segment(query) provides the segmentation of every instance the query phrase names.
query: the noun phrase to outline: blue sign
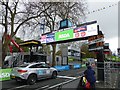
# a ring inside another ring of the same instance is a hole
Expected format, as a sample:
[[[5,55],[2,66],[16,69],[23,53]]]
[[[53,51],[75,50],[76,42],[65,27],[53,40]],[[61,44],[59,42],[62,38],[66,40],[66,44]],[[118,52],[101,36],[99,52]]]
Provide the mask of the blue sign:
[[[51,34],[47,34],[46,37],[46,43],[53,42],[55,42],[55,33],[49,33]]]
[[[44,70],[39,70],[38,73],[38,75],[43,75],[45,73]]]
[[[78,32],[87,31],[87,26],[86,25],[84,26],[78,27],[74,29],[74,33]]]
[[[38,72],[38,75],[42,75],[43,73],[42,69],[41,71],[40,69]]]
[[[55,67],[58,71],[69,70],[70,69],[69,65],[64,65],[66,66],[55,66]]]
[[[74,64],[74,69],[78,69],[82,66],[80,64]]]

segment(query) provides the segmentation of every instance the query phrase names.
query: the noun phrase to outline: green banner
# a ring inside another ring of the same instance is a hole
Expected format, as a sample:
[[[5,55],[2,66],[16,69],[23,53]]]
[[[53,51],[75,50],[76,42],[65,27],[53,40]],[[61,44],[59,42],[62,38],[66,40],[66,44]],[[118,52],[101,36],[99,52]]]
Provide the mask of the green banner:
[[[55,41],[60,41],[64,40],[73,39],[73,29],[69,29],[71,30],[67,30],[60,32],[56,32],[55,35]]]
[[[0,81],[9,80],[10,80],[10,74],[12,69],[0,69]]]

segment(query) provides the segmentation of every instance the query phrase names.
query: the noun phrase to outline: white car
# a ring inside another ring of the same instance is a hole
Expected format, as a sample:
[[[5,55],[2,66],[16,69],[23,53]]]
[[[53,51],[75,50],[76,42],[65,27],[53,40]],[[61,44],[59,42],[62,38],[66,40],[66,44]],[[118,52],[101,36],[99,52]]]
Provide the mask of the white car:
[[[21,65],[18,67],[14,67],[12,70],[11,75],[11,79],[15,79],[17,82],[24,81],[22,80],[27,81],[27,84],[32,84],[30,85],[35,84],[36,81],[40,79],[51,77],[52,78],[56,78],[58,73],[57,69],[54,68],[49,66],[50,65],[48,65],[44,63],[29,63],[31,64],[27,63],[22,65]]]

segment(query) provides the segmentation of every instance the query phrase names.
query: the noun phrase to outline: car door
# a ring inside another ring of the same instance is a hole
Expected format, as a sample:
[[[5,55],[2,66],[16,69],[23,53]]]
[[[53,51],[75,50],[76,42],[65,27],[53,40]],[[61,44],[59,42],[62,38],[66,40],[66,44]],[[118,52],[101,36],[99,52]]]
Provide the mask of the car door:
[[[45,77],[47,77],[51,76],[51,71],[50,66],[49,66],[46,64],[42,64],[42,68],[44,68],[45,72]]]
[[[41,78],[43,78],[45,75],[45,70],[46,69],[42,68],[42,64],[36,64],[30,67],[32,71],[32,72],[37,74],[38,79]],[[33,72],[33,70],[34,70],[34,71]]]

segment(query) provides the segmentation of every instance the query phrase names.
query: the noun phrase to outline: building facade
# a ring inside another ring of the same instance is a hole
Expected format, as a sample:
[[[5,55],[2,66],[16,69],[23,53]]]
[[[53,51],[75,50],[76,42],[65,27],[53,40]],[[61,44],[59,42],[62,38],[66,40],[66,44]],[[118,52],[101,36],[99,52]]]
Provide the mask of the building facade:
[[[76,60],[80,60],[80,55],[81,57],[80,51],[80,47],[74,44],[71,44],[68,48],[68,60],[73,60],[71,59]]]

